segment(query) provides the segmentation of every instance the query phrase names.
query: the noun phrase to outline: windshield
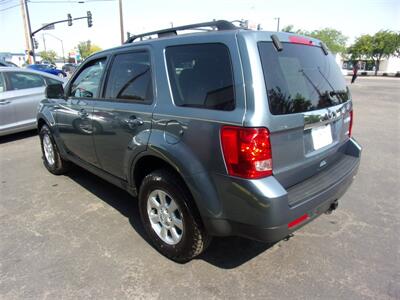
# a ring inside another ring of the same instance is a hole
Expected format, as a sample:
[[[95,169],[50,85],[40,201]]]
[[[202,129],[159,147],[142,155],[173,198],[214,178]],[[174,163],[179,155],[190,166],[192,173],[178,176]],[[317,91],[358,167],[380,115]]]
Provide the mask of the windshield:
[[[276,115],[285,114],[298,113],[320,109],[344,103],[350,99],[350,95],[343,76],[332,55],[325,55],[320,47],[288,43],[282,43],[284,49],[278,52],[271,42],[259,42],[258,44],[261,60],[271,113]]]

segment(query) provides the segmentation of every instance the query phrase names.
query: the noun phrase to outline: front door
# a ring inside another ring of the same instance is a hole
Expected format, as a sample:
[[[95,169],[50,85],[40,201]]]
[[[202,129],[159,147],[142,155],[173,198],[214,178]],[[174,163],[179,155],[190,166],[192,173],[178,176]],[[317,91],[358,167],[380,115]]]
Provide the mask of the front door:
[[[7,79],[9,84],[8,89],[10,91],[8,100],[9,100],[14,108],[15,114],[15,125],[23,127],[23,126],[35,124],[38,104],[44,98],[45,82],[44,78],[37,74],[21,71],[4,72],[4,74]]]
[[[79,72],[71,81],[67,88],[67,98],[65,102],[61,102],[57,111],[57,122],[61,139],[63,141],[67,151],[71,154],[85,161],[94,165],[98,165],[93,142],[93,134],[97,129],[93,123],[93,107],[96,99],[100,91],[101,80],[105,69],[106,58],[101,58],[86,62]]]
[[[150,60],[150,52],[144,49],[131,52],[117,53],[113,58],[103,93],[103,97],[95,103],[92,120],[94,129],[94,140],[96,151],[101,167],[107,172],[123,179],[127,179],[130,161],[130,159],[146,148],[149,139],[151,126],[153,107],[154,109],[152,76]]]

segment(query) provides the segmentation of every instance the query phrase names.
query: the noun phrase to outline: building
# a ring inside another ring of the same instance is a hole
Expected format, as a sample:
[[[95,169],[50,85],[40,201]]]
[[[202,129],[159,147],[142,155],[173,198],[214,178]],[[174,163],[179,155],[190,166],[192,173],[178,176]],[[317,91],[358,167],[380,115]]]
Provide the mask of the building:
[[[378,75],[391,76],[400,76],[400,57],[392,56],[391,57],[382,59],[379,66]],[[360,59],[360,64],[359,75],[375,75],[375,66],[374,61],[365,59]],[[339,65],[343,71],[344,74],[352,75],[353,61],[344,58],[339,54],[336,55],[336,60]]]
[[[24,65],[27,59],[27,57],[25,53],[16,53],[4,52],[0,52],[0,60],[7,61],[9,61],[21,67]]]

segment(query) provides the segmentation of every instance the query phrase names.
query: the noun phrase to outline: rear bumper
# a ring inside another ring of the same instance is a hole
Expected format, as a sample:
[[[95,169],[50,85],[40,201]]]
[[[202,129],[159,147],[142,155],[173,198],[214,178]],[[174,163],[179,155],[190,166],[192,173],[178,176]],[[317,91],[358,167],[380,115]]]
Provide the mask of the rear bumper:
[[[228,178],[218,178],[217,186],[219,198],[222,202],[221,218],[210,218],[205,221],[205,225],[212,235],[221,236],[235,235],[268,242],[274,242],[282,239],[328,210],[333,202],[337,200],[344,194],[351,184],[360,164],[361,148],[355,140],[351,139],[345,144],[343,159],[334,166],[303,182],[285,190],[274,177],[269,177],[259,180],[245,180]],[[287,224],[306,214],[308,215],[307,220],[296,226],[289,228]]]

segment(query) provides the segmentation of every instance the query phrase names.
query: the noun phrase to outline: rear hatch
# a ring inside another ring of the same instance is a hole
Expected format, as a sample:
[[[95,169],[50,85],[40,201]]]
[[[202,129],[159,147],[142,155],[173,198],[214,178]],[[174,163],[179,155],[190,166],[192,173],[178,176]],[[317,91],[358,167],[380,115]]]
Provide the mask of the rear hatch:
[[[301,37],[289,37],[289,42],[276,43],[264,41],[258,42],[258,50],[260,55],[264,76],[272,122],[285,123],[287,127],[270,133],[274,175],[285,188],[289,188],[339,163],[344,157],[344,144],[348,140],[352,113],[350,94],[339,68],[333,56],[320,44]],[[304,121],[299,124],[299,118]]]

